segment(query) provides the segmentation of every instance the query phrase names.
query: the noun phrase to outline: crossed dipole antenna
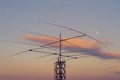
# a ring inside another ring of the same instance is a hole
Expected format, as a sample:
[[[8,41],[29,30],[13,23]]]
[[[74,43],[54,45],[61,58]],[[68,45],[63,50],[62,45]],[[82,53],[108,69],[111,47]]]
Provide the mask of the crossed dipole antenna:
[[[35,52],[42,53],[46,54],[46,55],[34,58],[37,59],[45,57],[54,55],[57,56],[57,61],[55,63],[55,80],[66,80],[66,60],[63,59],[66,58],[70,58],[67,60],[72,59],[76,59],[85,57],[89,57],[88,56],[72,55],[68,55],[68,54],[66,55],[62,53],[76,52],[78,51],[74,51],[62,52],[62,42],[65,42],[74,46],[79,47],[79,46],[73,43],[72,43],[68,41],[76,38],[84,37],[86,36],[94,40],[100,44],[104,46],[104,44],[98,40],[87,34],[76,30],[71,28],[66,27],[64,26],[51,23],[44,21],[43,23],[55,26],[62,28],[67,29],[71,31],[79,33],[80,35],[73,37],[63,39],[61,35],[61,32],[59,38],[57,37],[52,36],[44,34],[37,33],[33,32],[27,32],[29,33],[39,35],[41,35],[55,39],[57,40],[54,42],[49,43],[42,45],[40,45],[28,43],[23,42],[9,41],[7,42],[17,43],[30,45],[39,46],[36,48],[28,49],[12,55],[11,54],[10,58],[13,57],[14,57],[21,54],[28,52]],[[58,43],[59,43],[59,52],[54,52],[54,53],[52,52],[40,51],[40,49],[49,48],[55,51],[56,51],[56,49],[51,47],[51,45],[55,44]],[[84,53],[84,50],[83,51]]]

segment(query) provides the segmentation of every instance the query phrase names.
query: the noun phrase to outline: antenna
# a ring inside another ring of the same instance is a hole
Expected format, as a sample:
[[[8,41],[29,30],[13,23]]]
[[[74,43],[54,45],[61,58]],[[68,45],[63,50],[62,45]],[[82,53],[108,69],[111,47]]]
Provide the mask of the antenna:
[[[29,43],[21,42],[8,41],[8,42],[17,43],[30,45],[39,46],[39,47],[26,50],[23,51],[18,53],[11,56],[9,57],[13,57],[16,56],[20,54],[22,54],[26,52],[30,52],[28,51],[33,52],[35,52],[47,54],[48,55],[45,55],[40,57],[34,58],[37,59],[45,57],[54,55],[57,56],[57,60],[54,64],[54,70],[55,74],[54,79],[57,80],[66,80],[66,61],[68,60],[81,58],[86,57],[90,57],[88,56],[82,56],[78,57],[78,55],[66,55],[61,53],[70,53],[68,52],[62,52],[62,42],[66,41],[68,43],[75,46],[78,46],[74,44],[69,42],[68,40],[74,39],[77,38],[86,36],[97,41],[99,43],[103,45],[101,42],[94,38],[84,33],[71,28],[68,28],[60,25],[54,24],[47,22],[43,22],[45,23],[57,26],[63,28],[76,32],[81,34],[81,35],[73,37],[66,38],[64,39],[63,40],[62,35],[60,32],[59,37],[59,38],[47,35],[35,33],[33,32],[27,32],[30,33],[38,35],[42,35],[56,39],[56,40],[55,42],[47,43],[49,44],[39,45]],[[40,49],[52,47],[50,46],[57,43],[59,43],[59,53],[53,52],[55,53],[43,51],[39,51]],[[70,58],[66,60],[64,58]],[[73,52],[78,52],[76,51],[70,51]],[[83,52],[84,52],[84,50],[80,50]]]
[[[79,31],[72,28],[70,28],[60,25],[52,23],[46,22],[48,21],[44,21],[42,22],[48,24],[52,25],[63,28],[67,29],[71,31],[76,32],[80,34],[83,34],[92,39],[96,41],[102,45],[105,46],[103,43],[89,35],[85,33]]]
[[[66,66],[65,61],[62,60],[62,56],[61,49],[62,49],[61,45],[62,39],[61,38],[61,34],[60,32],[60,36],[59,49],[60,50],[59,53],[58,59],[55,63],[55,80],[66,80]]]

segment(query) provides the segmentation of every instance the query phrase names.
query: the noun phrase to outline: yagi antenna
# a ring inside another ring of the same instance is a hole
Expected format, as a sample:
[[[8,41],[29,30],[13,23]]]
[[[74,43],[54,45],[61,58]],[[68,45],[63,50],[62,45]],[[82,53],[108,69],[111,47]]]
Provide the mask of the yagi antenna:
[[[85,34],[83,35],[77,36],[64,39],[56,41],[57,42],[52,42],[44,45],[37,48],[30,49],[33,50],[37,50],[41,48],[42,47],[48,46],[53,44],[58,43],[61,41],[61,42],[66,41],[68,40],[77,38],[87,36]]]
[[[57,37],[56,37],[49,35],[41,33],[39,33],[28,31],[23,31],[25,32],[37,35],[41,35],[44,36],[58,40],[60,39]],[[80,47],[79,46],[75,44],[68,41],[64,41],[67,43],[72,45],[76,47]],[[74,52],[76,52],[78,51],[74,51]],[[73,52],[73,51],[69,51],[72,52]],[[62,51],[62,53],[63,53],[63,52]]]
[[[76,32],[80,34],[81,34],[81,35],[73,37],[71,37],[63,39],[61,35],[61,32],[59,37],[60,38],[58,38],[51,36],[42,34],[44,36],[50,37],[56,39],[58,39],[54,42],[53,42],[39,46],[39,47],[26,50],[18,53],[11,56],[9,57],[13,57],[18,55],[29,51],[32,52],[44,53],[48,55],[40,56],[42,57],[38,57],[35,59],[42,58],[47,56],[56,55],[57,57],[57,61],[55,63],[55,70],[54,68],[55,72],[55,80],[66,80],[66,59],[65,61],[64,58],[65,56],[65,59],[68,58],[68,60],[73,59],[81,58],[85,57],[89,57],[89,55],[85,56],[84,55],[82,56],[75,55],[61,54],[64,53],[68,53],[66,52],[62,52],[62,42],[66,41],[67,43],[67,40],[69,44],[69,40],[82,37],[86,36],[94,40],[103,45],[103,43],[102,43],[96,39],[92,37],[91,36],[84,33],[71,28],[67,28],[67,27],[51,23],[47,22],[44,21],[44,23],[52,25],[63,28]],[[39,51],[39,49],[42,49],[48,46],[50,46],[50,48],[53,44],[57,44],[55,43],[59,43],[59,53],[55,53],[43,51]],[[29,45],[28,43],[21,42],[17,42],[19,43],[28,44]],[[36,34],[36,33],[32,32],[27,32],[29,33]],[[40,34],[38,34],[38,32],[37,35],[42,35]],[[34,45],[35,44],[30,44],[30,45]],[[84,50],[80,50],[83,51],[84,53]],[[16,41],[15,43],[17,43]],[[73,43],[72,45],[74,45]]]
[[[41,46],[37,48],[34,48],[20,52],[15,54],[9,57],[14,57],[20,54],[22,54],[26,52],[36,50],[45,48],[45,47],[53,44],[58,43],[61,41],[61,42],[65,41],[76,38],[87,36],[85,34],[83,35],[77,36],[64,39],[56,41],[57,42],[52,42]]]
[[[41,35],[44,36],[58,40],[60,39],[57,37],[56,37],[49,35],[41,33],[32,32],[28,31],[23,31],[25,32],[37,35]],[[76,52],[80,51],[78,52],[85,52],[85,50],[75,50],[73,51],[61,52],[64,53]],[[64,41],[67,43],[76,47],[80,47],[79,46],[75,44],[68,41]],[[48,55],[43,56],[43,57],[48,56],[52,56],[50,54]],[[50,53],[48,52],[43,52],[39,51],[39,52],[44,53]],[[41,58],[42,58],[42,56],[38,57]],[[46,46],[45,48],[47,48]],[[48,46],[48,48],[49,48],[49,47]],[[55,50],[56,50],[56,49],[55,48]]]
[[[89,35],[85,33],[79,31],[72,28],[70,28],[60,25],[52,23],[46,22],[48,21],[43,21],[43,23],[53,25],[58,27],[67,29],[71,31],[75,32],[86,35],[88,37],[96,41],[102,45],[105,46],[103,43]]]
[[[28,31],[23,31],[25,32],[37,35],[41,35],[44,36],[58,40],[59,40],[59,38],[49,35],[41,33],[32,32]],[[65,41],[65,42],[74,46],[79,47],[79,46],[75,44],[68,41]]]

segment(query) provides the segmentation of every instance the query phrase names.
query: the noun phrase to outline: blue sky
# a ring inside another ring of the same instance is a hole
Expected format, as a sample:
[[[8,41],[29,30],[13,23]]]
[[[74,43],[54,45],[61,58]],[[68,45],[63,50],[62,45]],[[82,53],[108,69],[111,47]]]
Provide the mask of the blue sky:
[[[67,34],[62,36],[70,36],[75,34],[71,32],[64,29],[61,29],[57,27],[50,25],[42,23],[42,21],[46,21],[74,28],[74,29],[87,33],[92,36],[103,42],[108,47],[103,47],[104,50],[112,51],[120,53],[120,42],[119,44],[120,38],[119,36],[120,32],[120,15],[119,17],[120,11],[120,0],[0,0],[0,41],[0,56],[1,60],[0,62],[3,63],[6,59],[6,57],[10,55],[29,48],[34,46],[31,46],[23,45],[7,43],[2,41],[3,40],[22,41],[22,42],[27,41],[21,38],[21,35],[26,34],[24,31],[30,31],[39,33],[43,33],[58,36],[60,31],[63,34]],[[105,64],[105,66],[109,65],[120,65],[117,60],[113,60],[107,61],[102,60],[103,64]],[[89,74],[91,73],[79,73],[82,75],[89,75],[89,77],[94,76]],[[90,61],[86,59],[84,59],[80,62],[84,62],[86,63],[85,65]],[[95,60],[95,64],[97,64],[97,59],[99,63],[99,59],[90,58],[90,60]],[[21,60],[27,56],[22,56],[17,60]],[[114,80],[120,79],[120,77],[117,77],[118,79],[114,76],[113,79]],[[119,70],[120,68],[119,66],[114,70]],[[93,68],[90,68],[86,67],[88,70]],[[96,69],[95,69],[96,72],[100,70]],[[108,76],[112,74],[107,74],[107,71],[106,74]],[[3,71],[5,73],[7,74],[7,71]],[[31,61],[31,56],[29,56],[29,57]],[[80,63],[78,66],[81,67]],[[95,65],[94,68],[98,66]],[[80,70],[83,69],[82,66]],[[111,64],[109,63],[108,62],[111,62]],[[73,66],[76,67],[77,65]],[[98,32],[98,34],[95,33]],[[32,63],[30,64],[29,62],[30,66]],[[101,68],[104,69],[104,67]],[[85,80],[84,77],[83,80]],[[45,65],[48,63],[44,64]]]

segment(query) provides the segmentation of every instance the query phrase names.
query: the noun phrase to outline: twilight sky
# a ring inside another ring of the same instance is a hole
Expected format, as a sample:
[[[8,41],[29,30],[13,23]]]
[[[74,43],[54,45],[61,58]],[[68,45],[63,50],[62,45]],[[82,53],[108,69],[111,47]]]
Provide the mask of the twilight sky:
[[[46,57],[39,59],[33,59],[37,57],[44,56],[45,54],[38,53],[32,52],[27,52],[13,58],[7,58],[10,56],[25,50],[38,47],[38,46],[5,42],[4,40],[15,41],[29,43],[39,45],[55,41],[57,40],[42,36],[29,33],[30,32],[40,33],[58,37],[60,32],[62,33],[62,38],[66,38],[76,36],[80,35],[79,34],[68,30],[51,25],[43,23],[42,21],[46,21],[57,24],[76,29],[76,30],[84,32],[88,34],[102,42],[106,46],[104,47],[98,43],[91,39],[86,37],[81,39],[82,38],[73,39],[68,42],[75,44],[79,47],[72,46],[67,43],[62,43],[64,51],[77,50],[75,49],[85,50],[85,52],[78,51],[75,53],[69,53],[72,54],[78,54],[83,53],[81,54],[89,55],[89,57],[86,57],[75,60],[67,60],[67,80],[120,80],[120,65],[119,61],[120,57],[120,42],[119,44],[120,38],[119,36],[120,32],[120,15],[119,17],[120,11],[120,0],[0,0],[0,80],[54,80],[54,63],[56,59],[56,56],[52,56]],[[48,49],[43,49],[43,51],[54,52],[54,50]],[[58,43],[51,46],[57,48],[58,48]]]

